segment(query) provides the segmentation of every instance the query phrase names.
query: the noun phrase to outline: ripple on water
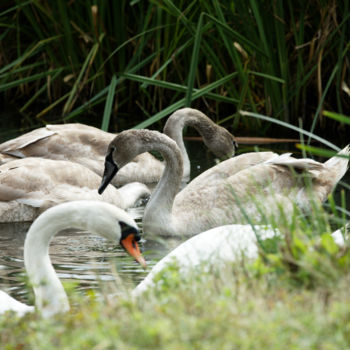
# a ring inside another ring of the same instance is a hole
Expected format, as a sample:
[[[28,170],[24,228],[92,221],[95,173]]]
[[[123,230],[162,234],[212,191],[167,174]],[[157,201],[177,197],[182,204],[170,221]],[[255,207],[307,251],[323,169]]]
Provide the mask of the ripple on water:
[[[146,272],[121,248],[99,236],[90,235],[86,232],[75,230],[65,230],[54,237],[50,245],[50,256],[55,269],[61,281],[69,281],[78,283],[77,290],[94,289],[99,292],[102,283],[120,281],[128,288],[132,288],[145,277]],[[28,290],[25,286],[25,274],[23,258],[23,247],[26,233],[30,227],[30,223],[8,223],[0,225],[0,289],[4,290],[16,298],[26,302],[28,298]],[[149,241],[142,239],[140,243],[140,247],[146,257],[149,268],[169,251],[158,242]],[[129,211],[133,218],[141,225],[141,219],[144,208],[134,208]]]

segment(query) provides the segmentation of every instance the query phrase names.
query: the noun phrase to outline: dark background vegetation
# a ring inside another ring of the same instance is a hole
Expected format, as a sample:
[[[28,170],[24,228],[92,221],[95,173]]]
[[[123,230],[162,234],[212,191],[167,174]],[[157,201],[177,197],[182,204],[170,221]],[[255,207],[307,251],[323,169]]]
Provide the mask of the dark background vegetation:
[[[240,115],[238,110],[245,110],[269,116],[326,136],[347,132],[346,127],[322,115],[324,109],[350,116],[350,89],[349,56],[350,28],[349,1],[299,0],[238,0],[234,1],[210,0],[163,0],[143,1],[139,0],[97,1],[76,0],[47,1],[43,0],[11,1],[0,2],[0,99],[2,106],[2,128],[27,130],[51,122],[83,122],[111,131],[132,127],[162,128],[162,119],[180,107],[189,106],[199,109],[237,135],[264,136],[281,136],[288,132],[260,120]]]

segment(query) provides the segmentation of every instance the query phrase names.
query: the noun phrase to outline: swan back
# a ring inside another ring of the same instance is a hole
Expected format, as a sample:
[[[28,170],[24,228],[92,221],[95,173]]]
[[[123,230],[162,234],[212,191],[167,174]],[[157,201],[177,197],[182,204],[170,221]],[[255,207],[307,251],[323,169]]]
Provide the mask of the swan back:
[[[133,296],[138,296],[155,286],[155,277],[164,269],[174,264],[179,268],[179,273],[183,276],[193,272],[204,264],[206,267],[213,266],[220,269],[224,263],[233,262],[237,261],[242,256],[249,259],[253,259],[258,257],[258,251],[257,236],[262,240],[273,237],[280,234],[268,226],[234,225],[225,225],[208,230],[188,239],[173,250],[157,263],[146,277],[133,291]]]
[[[269,226],[257,225],[237,225],[230,225],[220,226],[201,233],[195,236],[190,238],[178,246],[155,264],[144,280],[140,282],[132,292],[133,297],[139,297],[144,293],[162,283],[162,279],[158,276],[167,268],[174,265],[179,269],[182,280],[193,273],[203,273],[202,267],[211,271],[211,268],[222,269],[224,264],[237,262],[240,258],[253,260],[257,258],[259,246],[258,241],[263,241],[270,238],[278,237],[282,237],[280,231]],[[340,247],[344,246],[345,241],[340,229],[331,234],[334,241]]]
[[[303,210],[309,210],[315,201],[322,203],[330,193],[336,184],[339,177],[333,175],[333,171],[338,172],[334,167],[330,168],[323,164],[307,159],[298,160],[288,155],[272,156],[269,160],[241,170],[231,175],[211,171],[211,176],[204,174],[195,179],[175,197],[172,214],[184,223],[175,231],[184,233],[188,232],[197,233],[212,227],[233,223],[246,223],[250,221],[257,222],[268,220],[272,217],[276,220],[289,220],[296,206]],[[221,163],[220,167],[225,162],[234,162],[234,158]]]
[[[63,124],[47,125],[0,144],[0,164],[11,161],[17,158],[38,157],[47,159],[71,161],[82,165],[88,168],[100,176],[103,174],[103,165],[104,159],[108,145],[116,135],[106,132],[94,127],[77,123]],[[162,163],[150,154],[144,154],[135,159],[126,167],[122,171],[117,181],[113,181],[114,185],[120,186],[130,182],[157,182],[164,167]]]
[[[77,160],[84,161],[87,159],[94,159],[103,155],[106,151],[109,142],[113,139],[114,135],[103,131],[97,128],[77,123],[63,124],[47,125],[0,144],[0,152],[20,158],[29,157],[39,157],[62,160]]]
[[[8,311],[13,311],[20,317],[24,315],[26,313],[35,311],[33,306],[29,306],[16,300],[3,291],[0,290],[0,315]]]
[[[0,165],[18,158],[35,157],[57,160],[67,160],[78,163],[88,168],[102,177],[104,159],[108,145],[116,135],[91,126],[77,123],[61,124],[47,125],[0,144]],[[189,125],[195,127],[203,137],[205,143],[215,155],[221,158],[233,155],[236,147],[233,137],[228,131],[214,123],[201,112],[187,107],[176,112],[168,119],[165,129],[178,143],[184,158],[184,177],[188,177],[190,173],[190,164],[186,150],[183,143],[182,130],[185,125]],[[119,172],[119,176],[113,179],[112,184],[120,186],[130,182],[138,182],[152,184],[158,182],[164,169],[164,164],[149,153],[140,154]]]

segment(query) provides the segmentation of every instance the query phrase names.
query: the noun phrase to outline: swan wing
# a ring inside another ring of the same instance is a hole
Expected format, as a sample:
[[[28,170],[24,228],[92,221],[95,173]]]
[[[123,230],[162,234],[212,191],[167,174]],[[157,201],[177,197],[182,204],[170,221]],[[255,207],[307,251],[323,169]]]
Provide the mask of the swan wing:
[[[57,133],[44,127],[42,128],[36,129],[30,132],[0,144],[0,152],[6,154],[21,158],[28,156],[23,150],[25,148],[29,145],[35,144],[37,141],[45,139]]]
[[[242,154],[224,161],[212,167],[199,175],[188,184],[187,187],[189,190],[193,187],[200,191],[201,188],[205,187],[209,184],[214,186],[219,184],[242,170],[247,169],[261,163],[265,162],[270,159],[275,157],[277,154],[273,152],[252,152],[250,153]]]
[[[137,195],[134,190],[129,193],[126,191],[122,194],[113,186],[109,186],[102,196],[98,194],[97,189],[101,181],[101,177],[82,165],[72,162],[28,157],[30,158],[18,159],[0,166],[0,222],[22,221],[33,220],[38,214],[46,209],[59,203],[74,200],[84,199],[95,200],[102,200],[123,208],[127,208],[123,196],[127,198],[130,206],[130,200]],[[142,187],[139,191],[142,193]],[[130,198],[126,197],[130,194]]]

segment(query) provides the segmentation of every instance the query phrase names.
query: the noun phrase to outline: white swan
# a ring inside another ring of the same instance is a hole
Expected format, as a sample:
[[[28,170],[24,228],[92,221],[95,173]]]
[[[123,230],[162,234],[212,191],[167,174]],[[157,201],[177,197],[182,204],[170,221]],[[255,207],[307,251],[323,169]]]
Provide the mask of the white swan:
[[[102,177],[104,160],[108,145],[116,135],[103,131],[94,127],[76,123],[72,124],[50,125],[37,129],[13,139],[0,144],[0,164],[17,158],[32,157],[38,157],[57,160],[69,160],[84,165]],[[185,167],[184,178],[188,178],[190,174],[190,164],[182,137],[182,130],[187,125],[194,127],[203,137],[204,142],[215,155],[220,158],[233,156],[237,145],[229,132],[216,124],[198,110],[185,108],[174,112],[168,119],[163,131],[175,139],[179,144],[183,153]],[[120,171],[120,175],[111,182],[117,187],[130,182],[139,182],[147,184],[158,182],[164,169],[164,164],[149,153],[144,153],[139,155]]]
[[[137,242],[140,238],[136,223],[126,212],[108,203],[92,201],[72,201],[51,208],[39,216],[32,224],[26,236],[24,247],[24,261],[29,280],[34,290],[36,307],[44,317],[49,317],[55,314],[69,310],[69,304],[67,296],[61,283],[52,266],[49,255],[49,245],[53,236],[63,229],[72,228],[82,229],[94,234],[98,234],[108,239],[121,244],[141,265],[145,267],[145,261],[139,250]],[[15,311],[20,315],[33,311],[34,307],[23,304],[14,299],[4,292],[0,290],[0,314],[10,310]]]
[[[105,163],[105,173],[98,193],[103,191],[115,173],[139,153],[152,150],[160,151],[166,162],[166,168],[145,209],[143,220],[143,229],[145,233],[151,233],[157,235],[193,235],[218,226],[235,223],[247,223],[247,217],[253,220],[260,221],[265,217],[274,216],[284,216],[287,221],[293,212],[295,204],[304,209],[308,209],[312,200],[323,202],[346,171],[348,163],[348,158],[333,157],[323,164],[309,159],[296,159],[287,154],[279,155],[267,154],[267,161],[261,162],[260,155],[256,158],[257,164],[241,170],[237,172],[233,170],[233,176],[229,172],[216,171],[216,167],[208,170],[212,175],[206,176],[206,172],[188,184],[182,191],[178,193],[182,171],[182,158],[179,149],[174,141],[159,132],[147,130],[127,130],[116,136],[109,146]],[[220,163],[221,169],[228,163],[239,162],[239,156]],[[349,146],[339,153],[343,155],[349,155]],[[305,182],[310,182],[310,186],[305,186]],[[308,177],[304,182],[303,176]],[[200,182],[201,177],[206,180]],[[297,172],[302,173],[297,176]]]
[[[47,208],[66,201],[83,199],[96,200],[102,200],[124,209],[134,206],[136,201],[143,196],[148,196],[150,192],[146,185],[139,183],[131,183],[117,189],[113,186],[109,187],[105,195],[102,197],[98,194],[96,189],[99,185],[101,181],[101,177],[82,165],[73,162],[36,158],[25,158],[23,159],[18,159],[0,166],[0,222],[10,222],[31,221]]]
[[[235,224],[237,225],[227,225],[214,228],[190,238],[178,246],[163,258],[155,264],[144,280],[139,283],[132,291],[133,297],[139,297],[145,292],[162,283],[162,279],[158,277],[160,273],[173,264],[178,267],[180,275],[184,278],[202,267],[209,269],[212,267],[219,269],[225,264],[235,262],[241,258],[253,260],[258,258],[258,249],[257,236],[261,241],[281,235],[279,231],[270,227],[257,225],[253,226]],[[341,246],[345,245],[343,236],[340,229],[332,233],[332,237],[337,245]]]

